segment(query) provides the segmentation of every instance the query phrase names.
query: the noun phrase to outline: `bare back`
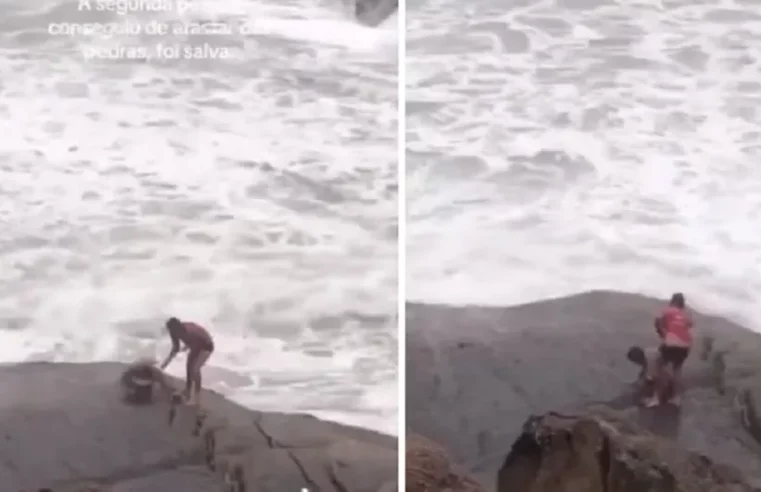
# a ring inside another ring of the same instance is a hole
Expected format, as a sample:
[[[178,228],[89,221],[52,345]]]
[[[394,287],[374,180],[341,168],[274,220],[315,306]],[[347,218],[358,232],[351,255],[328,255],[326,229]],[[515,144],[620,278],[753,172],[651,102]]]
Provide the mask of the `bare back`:
[[[213,351],[214,347],[213,339],[209,333],[204,327],[192,322],[185,322],[183,325],[185,329],[181,339],[183,343],[187,346],[189,350],[194,352],[207,351]]]

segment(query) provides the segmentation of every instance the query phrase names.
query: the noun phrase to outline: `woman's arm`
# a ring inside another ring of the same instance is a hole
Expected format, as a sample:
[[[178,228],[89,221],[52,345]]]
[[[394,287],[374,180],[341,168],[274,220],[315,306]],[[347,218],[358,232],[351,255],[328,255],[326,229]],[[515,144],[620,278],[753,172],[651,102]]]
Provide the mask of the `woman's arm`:
[[[171,362],[180,350],[180,345],[178,339],[172,338],[172,347],[167,357],[161,365],[159,366],[161,370],[164,370]]]

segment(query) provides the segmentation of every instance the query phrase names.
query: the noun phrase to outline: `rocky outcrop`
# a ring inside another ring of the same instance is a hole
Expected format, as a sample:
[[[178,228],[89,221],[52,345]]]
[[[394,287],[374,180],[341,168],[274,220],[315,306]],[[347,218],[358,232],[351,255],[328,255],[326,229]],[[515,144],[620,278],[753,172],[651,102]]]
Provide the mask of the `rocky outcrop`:
[[[374,27],[379,25],[392,15],[398,11],[398,0],[354,0],[354,13],[357,20],[363,24]]]
[[[757,488],[750,487],[736,470],[715,463],[704,455],[685,451],[664,440],[630,424],[626,418],[610,412],[601,411],[579,416],[566,416],[554,413],[529,418],[497,474],[497,492],[760,492]]]
[[[406,456],[405,460],[406,492],[432,492],[445,490],[451,492],[484,492],[483,487],[475,480],[470,477],[450,461],[447,451],[437,444],[419,435],[409,434],[406,438]]]
[[[3,437],[0,447],[0,481],[2,491],[49,490],[55,492],[154,492],[160,490],[191,492],[228,491],[273,492],[309,490],[313,492],[391,492],[396,490],[397,450],[396,439],[370,431],[320,420],[311,416],[261,412],[246,409],[213,392],[203,392],[202,410],[174,404],[159,391],[151,404],[131,405],[124,403],[125,384],[122,378],[129,366],[113,363],[81,364],[28,363],[0,368],[0,427]]]
[[[653,346],[657,343],[651,323],[664,302],[636,295],[610,292],[594,292],[507,308],[438,306],[410,303],[407,307],[407,380],[406,421],[410,430],[439,442],[448,450],[455,462],[460,463],[490,490],[494,488],[496,473],[528,417],[552,411],[580,415],[593,405],[622,410],[633,423],[673,443],[677,447],[704,455],[719,463],[738,467],[753,485],[761,484],[761,427],[757,413],[761,383],[761,336],[725,319],[694,312],[699,342],[684,367],[688,390],[680,412],[663,409],[648,412],[636,406],[632,387],[638,371],[624,356],[631,345]]]

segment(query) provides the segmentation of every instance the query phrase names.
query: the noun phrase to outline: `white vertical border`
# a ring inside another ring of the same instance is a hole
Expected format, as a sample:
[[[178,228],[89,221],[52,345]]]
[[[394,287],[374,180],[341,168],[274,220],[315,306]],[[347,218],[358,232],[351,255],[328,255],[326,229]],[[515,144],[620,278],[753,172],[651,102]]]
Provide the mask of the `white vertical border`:
[[[397,313],[398,319],[398,428],[398,491],[406,491],[405,466],[406,442],[406,306],[406,188],[406,10],[406,0],[398,0],[398,101],[398,132],[397,136],[398,174],[398,305]]]

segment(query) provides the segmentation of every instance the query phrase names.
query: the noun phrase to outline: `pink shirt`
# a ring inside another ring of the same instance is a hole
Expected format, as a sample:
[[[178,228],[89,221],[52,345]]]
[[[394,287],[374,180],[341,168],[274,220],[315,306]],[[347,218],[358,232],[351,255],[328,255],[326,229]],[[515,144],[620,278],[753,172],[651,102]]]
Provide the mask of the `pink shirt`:
[[[182,322],[185,330],[180,339],[187,346],[190,351],[200,351],[202,350],[213,351],[214,347],[213,339],[207,330],[198,324],[191,322]]]
[[[688,314],[683,310],[673,306],[668,306],[663,312],[661,316],[661,322],[662,334],[665,345],[672,346],[691,346],[693,340],[692,331],[692,320]]]

